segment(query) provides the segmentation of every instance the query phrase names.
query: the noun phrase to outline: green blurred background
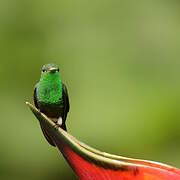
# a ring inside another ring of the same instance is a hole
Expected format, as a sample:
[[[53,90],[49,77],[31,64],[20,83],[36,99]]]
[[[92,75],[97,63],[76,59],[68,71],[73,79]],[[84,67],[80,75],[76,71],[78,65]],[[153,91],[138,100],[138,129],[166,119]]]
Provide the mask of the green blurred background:
[[[19,0],[0,0],[0,7],[0,97],[1,101],[0,106],[1,117],[0,136],[0,180],[9,180],[31,179],[38,180],[53,180],[60,179],[67,180],[76,179],[72,171],[63,158],[56,149],[49,146],[42,134],[38,123],[25,104],[26,99],[32,102],[33,89],[40,76],[40,71],[43,64],[50,62],[56,63],[60,66],[62,78],[69,90],[71,109],[66,123],[70,133],[87,144],[104,151],[129,157],[154,160],[180,167],[180,84],[179,80],[180,72],[180,2],[175,0],[134,1],[126,0],[101,0],[53,1],[33,0],[29,1]]]

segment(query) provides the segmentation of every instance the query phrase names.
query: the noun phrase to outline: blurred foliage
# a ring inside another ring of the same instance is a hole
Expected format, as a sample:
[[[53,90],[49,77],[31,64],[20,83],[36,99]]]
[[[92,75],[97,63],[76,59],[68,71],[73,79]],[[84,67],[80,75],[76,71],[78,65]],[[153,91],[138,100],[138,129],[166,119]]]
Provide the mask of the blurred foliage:
[[[49,146],[40,131],[38,123],[26,106],[24,102],[32,99],[34,85],[39,79],[41,67],[44,63],[53,62],[60,66],[62,79],[67,85],[70,97],[71,109],[67,122],[68,131],[82,141],[92,146],[104,151],[130,157],[155,160],[167,163],[180,167],[180,89],[179,77],[180,73],[180,26],[179,15],[180,2],[175,0],[169,1],[155,0],[136,1],[124,0],[120,1],[114,0],[109,1],[105,0],[95,1],[80,0],[76,1],[51,1],[33,0],[29,1],[17,0],[0,0],[0,71],[1,91],[0,95],[1,101],[0,105],[1,113],[0,140],[1,144],[0,153],[0,179],[7,180],[25,179],[50,180],[61,179],[65,180],[76,179],[70,168],[62,157],[58,154],[57,150]]]

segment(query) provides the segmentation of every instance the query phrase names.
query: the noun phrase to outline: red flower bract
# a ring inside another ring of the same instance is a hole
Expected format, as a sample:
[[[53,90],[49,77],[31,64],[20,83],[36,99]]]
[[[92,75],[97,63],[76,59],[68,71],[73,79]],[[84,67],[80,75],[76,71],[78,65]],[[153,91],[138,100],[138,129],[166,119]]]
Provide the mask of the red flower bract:
[[[71,135],[60,128],[56,127],[53,121],[52,121],[43,114],[38,111],[34,106],[29,103],[27,103],[30,108],[39,121],[42,123],[48,133],[54,141],[59,150],[63,155],[80,180],[180,180],[180,170],[171,166],[163,164],[150,161],[141,160],[129,158],[113,155],[99,151],[95,149],[90,147],[79,141]]]

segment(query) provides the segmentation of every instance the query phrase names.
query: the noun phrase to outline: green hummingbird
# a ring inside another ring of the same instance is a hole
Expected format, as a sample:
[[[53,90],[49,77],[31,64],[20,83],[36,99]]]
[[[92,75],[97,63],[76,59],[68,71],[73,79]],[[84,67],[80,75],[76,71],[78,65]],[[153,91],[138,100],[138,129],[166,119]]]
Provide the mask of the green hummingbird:
[[[41,76],[39,81],[36,85],[34,91],[34,103],[37,109],[38,109],[43,113],[53,120],[56,124],[58,126],[65,130],[66,130],[66,123],[65,125],[66,118],[70,108],[69,101],[68,93],[67,89],[65,85],[61,80],[58,66],[55,64],[47,64],[42,67],[42,69]],[[42,130],[45,137],[49,143],[53,146],[55,146],[55,144],[52,139],[48,134],[48,133],[45,129],[41,123],[40,125]]]

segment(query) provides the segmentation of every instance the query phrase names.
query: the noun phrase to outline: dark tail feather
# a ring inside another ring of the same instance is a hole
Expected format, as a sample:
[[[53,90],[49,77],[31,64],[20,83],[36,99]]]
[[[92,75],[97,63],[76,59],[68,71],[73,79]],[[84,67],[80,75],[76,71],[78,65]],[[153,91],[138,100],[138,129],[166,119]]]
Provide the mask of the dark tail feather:
[[[55,147],[56,146],[54,142],[50,136],[49,136],[47,131],[46,131],[41,123],[40,122],[40,126],[44,136],[49,143],[51,145]]]

